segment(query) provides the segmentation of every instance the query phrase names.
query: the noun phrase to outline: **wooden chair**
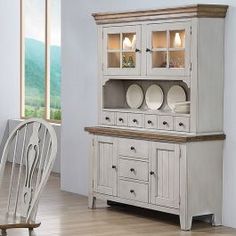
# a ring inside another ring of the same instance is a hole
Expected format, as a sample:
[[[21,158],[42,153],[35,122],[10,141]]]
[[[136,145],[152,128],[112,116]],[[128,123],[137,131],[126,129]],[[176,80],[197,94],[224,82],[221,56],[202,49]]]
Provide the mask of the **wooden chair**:
[[[57,149],[57,140],[55,132],[51,125],[47,122],[41,119],[35,118],[31,118],[19,124],[11,133],[5,145],[0,164],[0,227],[2,235],[7,235],[6,230],[13,228],[29,228],[29,235],[31,235],[32,230],[41,224],[35,222],[39,199],[48,179],[55,160]],[[8,174],[8,181],[5,181]],[[11,162],[8,165],[7,161]]]

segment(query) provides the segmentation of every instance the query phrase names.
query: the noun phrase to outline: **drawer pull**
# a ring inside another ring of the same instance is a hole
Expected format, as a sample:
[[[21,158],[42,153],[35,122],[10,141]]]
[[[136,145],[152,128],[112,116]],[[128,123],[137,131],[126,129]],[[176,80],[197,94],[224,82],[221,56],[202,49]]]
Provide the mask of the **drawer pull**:
[[[136,52],[141,52],[141,50],[136,48],[135,51]]]
[[[152,121],[150,120],[149,119],[147,123],[149,124],[152,124]]]
[[[167,125],[169,124],[165,121],[163,121],[163,125]]]
[[[135,191],[131,189],[130,192],[130,193],[134,193]]]
[[[119,121],[123,123],[124,122],[123,118],[119,118]]]
[[[180,121],[179,126],[183,126],[185,125],[181,122]]]
[[[112,165],[112,169],[116,169],[116,166],[114,165]]]
[[[138,123],[137,119],[133,119],[134,124],[135,123]]]
[[[146,48],[146,52],[150,52],[151,54],[152,50],[150,50],[152,49]]]
[[[130,168],[131,173],[132,172],[135,172],[135,169],[134,168]]]
[[[109,121],[111,119],[109,117],[105,117],[105,120]]]
[[[130,149],[133,151],[135,151],[135,147],[131,146]]]
[[[150,173],[150,175],[154,175],[155,174],[152,170]]]

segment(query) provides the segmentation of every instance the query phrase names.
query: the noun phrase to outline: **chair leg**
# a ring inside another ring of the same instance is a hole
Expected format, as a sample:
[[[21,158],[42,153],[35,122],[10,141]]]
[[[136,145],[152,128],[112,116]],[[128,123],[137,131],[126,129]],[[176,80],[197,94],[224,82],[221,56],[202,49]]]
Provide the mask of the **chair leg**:
[[[3,236],[7,236],[7,232],[6,229],[1,229],[1,235]]]
[[[32,234],[34,230],[33,228],[29,228],[28,230],[29,232],[29,236],[34,236]]]

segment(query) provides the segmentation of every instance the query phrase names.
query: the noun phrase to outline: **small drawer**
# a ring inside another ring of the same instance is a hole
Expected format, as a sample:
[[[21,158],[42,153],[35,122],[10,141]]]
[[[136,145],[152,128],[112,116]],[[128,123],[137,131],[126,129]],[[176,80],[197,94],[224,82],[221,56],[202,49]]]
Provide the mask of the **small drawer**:
[[[145,115],[144,121],[145,125],[145,128],[150,129],[156,129],[157,127],[157,116],[155,115]]]
[[[101,117],[102,124],[109,125],[114,125],[115,123],[115,113],[113,112],[102,112],[102,119]]]
[[[132,160],[120,158],[119,163],[119,176],[127,178],[129,178],[142,181],[148,181],[148,163],[146,162],[134,160]]]
[[[173,117],[171,116],[159,116],[158,119],[158,129],[165,130],[173,130]]]
[[[116,125],[121,126],[127,126],[128,120],[128,114],[126,113],[117,113],[116,118]]]
[[[176,131],[185,132],[189,132],[190,130],[190,121],[188,117],[175,117],[175,129]]]
[[[144,158],[144,159],[148,158],[148,142],[146,141],[141,140],[125,139],[119,139],[118,144],[118,154],[122,156],[127,156],[139,158]]]
[[[133,127],[141,127],[139,128],[143,127],[143,114],[133,114],[129,113],[128,116],[128,126]]]
[[[118,196],[122,198],[135,200],[136,201],[144,202],[148,202],[148,184],[132,182],[132,181],[119,180],[119,185],[118,183],[119,189],[119,191]]]

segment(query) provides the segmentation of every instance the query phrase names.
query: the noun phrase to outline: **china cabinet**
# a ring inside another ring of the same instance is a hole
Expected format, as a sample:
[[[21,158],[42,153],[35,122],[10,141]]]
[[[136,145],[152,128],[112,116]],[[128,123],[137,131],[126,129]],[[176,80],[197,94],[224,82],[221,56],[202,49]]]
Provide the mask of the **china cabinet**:
[[[98,111],[99,115],[98,126],[84,128],[91,136],[89,207],[95,207],[96,198],[123,203],[136,206],[179,215],[181,229],[190,231],[193,217],[207,215],[211,217],[213,225],[220,225],[222,221],[222,162],[223,144],[225,137],[223,130],[224,38],[224,20],[228,6],[222,5],[208,5],[200,4],[196,5],[153,10],[109,13],[97,13],[93,15],[98,26],[99,71],[98,76],[99,82]]]

